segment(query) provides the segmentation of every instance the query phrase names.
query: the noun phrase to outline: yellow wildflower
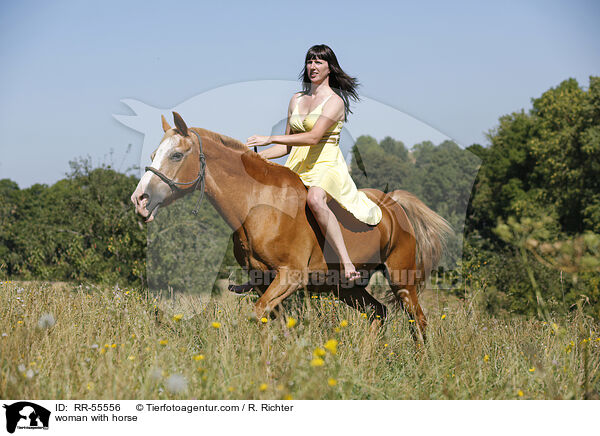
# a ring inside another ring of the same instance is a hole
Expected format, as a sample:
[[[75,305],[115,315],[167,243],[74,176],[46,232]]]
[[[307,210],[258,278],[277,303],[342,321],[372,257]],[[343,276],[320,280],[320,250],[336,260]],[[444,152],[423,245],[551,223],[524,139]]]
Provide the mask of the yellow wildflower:
[[[486,363],[487,362],[489,361],[489,356],[490,355],[486,354],[483,359]]]
[[[320,358],[314,358],[310,363],[311,366],[314,367],[320,367],[324,365],[324,360]]]
[[[343,319],[340,323],[340,327],[342,327],[343,328],[348,326],[348,321],[344,319],[344,321]]]
[[[286,400],[291,400],[293,399],[291,395],[290,394],[286,394],[288,395],[285,395],[283,399]]]
[[[131,361],[135,360],[135,356],[134,355],[130,355],[129,354],[128,359]]]
[[[535,371],[535,367],[531,367],[530,369],[529,367],[529,372],[532,373],[536,372]]]
[[[314,351],[313,353],[314,357],[322,357],[326,355],[326,354],[325,350],[319,347],[317,347]]]
[[[168,341],[168,339],[163,339],[165,340],[161,340],[160,339],[159,344],[163,346],[167,345]]]
[[[518,390],[518,395],[519,397],[523,397],[524,394],[522,390]]]
[[[329,378],[328,381],[328,385],[331,387],[335,386],[336,384],[337,386],[337,381],[335,379],[331,378]]]
[[[198,355],[193,356],[193,359],[196,361],[200,361],[204,359],[206,357],[202,354],[198,354]]]
[[[289,317],[287,321],[287,326],[288,328],[292,328],[297,324],[297,320],[291,317]]]
[[[173,321],[177,322],[181,321],[182,317],[183,319],[183,314],[177,314],[173,316]]]
[[[94,389],[94,383],[92,382],[88,382],[87,385],[87,389],[91,391],[92,390]]]
[[[259,390],[262,391],[266,391],[268,387],[269,386],[265,383],[263,383],[259,386]]]
[[[442,321],[443,320],[446,318],[446,314],[443,314],[441,317]]]
[[[269,321],[268,320],[266,317],[262,317],[260,321],[261,321],[261,323],[265,324]]]
[[[330,352],[330,353],[335,355],[337,353],[337,349],[338,341],[334,339],[330,339],[325,343],[324,348]]]
[[[111,346],[112,349],[113,347],[113,349],[117,347],[117,345],[113,343]]]
[[[365,313],[361,313],[360,317],[361,316],[364,320],[365,319],[367,318],[367,314]]]
[[[341,331],[340,327],[335,327],[334,329],[335,333],[339,333]]]
[[[221,327],[221,323],[217,322],[212,322],[212,324],[211,324],[213,328],[218,329]]]
[[[229,388],[228,386],[228,391],[230,392],[234,392],[235,388],[230,386]]]

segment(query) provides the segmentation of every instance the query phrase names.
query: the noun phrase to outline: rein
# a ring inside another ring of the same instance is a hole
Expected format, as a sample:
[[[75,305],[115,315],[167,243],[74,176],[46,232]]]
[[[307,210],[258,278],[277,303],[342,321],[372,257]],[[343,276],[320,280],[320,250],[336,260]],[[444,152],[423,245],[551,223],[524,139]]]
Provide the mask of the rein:
[[[195,208],[192,212],[193,215],[197,215],[201,203],[204,195],[205,183],[205,175],[206,163],[205,156],[203,152],[202,141],[199,134],[195,131],[191,130],[198,138],[199,146],[199,153],[200,167],[198,176],[195,180],[188,182],[176,182],[166,176],[158,170],[149,166],[145,167],[145,171],[149,171],[153,173],[169,186],[172,192],[175,193],[184,192],[182,193],[193,192],[200,182],[201,193]],[[193,184],[192,188],[181,188],[177,185],[189,185]]]

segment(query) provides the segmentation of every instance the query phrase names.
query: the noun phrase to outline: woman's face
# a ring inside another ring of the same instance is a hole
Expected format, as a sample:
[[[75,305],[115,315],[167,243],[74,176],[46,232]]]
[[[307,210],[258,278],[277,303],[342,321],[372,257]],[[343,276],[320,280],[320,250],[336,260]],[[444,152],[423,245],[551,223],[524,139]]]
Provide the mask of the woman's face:
[[[324,60],[318,59],[310,59],[306,65],[306,69],[308,76],[312,83],[320,83],[328,77],[330,72],[328,62]]]

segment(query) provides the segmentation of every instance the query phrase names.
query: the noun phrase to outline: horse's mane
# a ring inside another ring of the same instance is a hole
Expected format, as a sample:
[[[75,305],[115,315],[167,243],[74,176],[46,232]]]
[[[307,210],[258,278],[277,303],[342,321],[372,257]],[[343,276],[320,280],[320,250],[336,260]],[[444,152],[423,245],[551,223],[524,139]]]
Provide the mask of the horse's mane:
[[[201,128],[192,128],[199,132],[203,136],[205,136],[231,149],[244,152],[248,150],[246,146],[242,142],[238,140],[216,132]]]
[[[273,167],[284,168],[280,165],[272,162],[247,148],[241,141],[216,132],[201,128],[192,128],[201,134],[228,148],[245,154],[247,158],[258,163],[266,164]]]

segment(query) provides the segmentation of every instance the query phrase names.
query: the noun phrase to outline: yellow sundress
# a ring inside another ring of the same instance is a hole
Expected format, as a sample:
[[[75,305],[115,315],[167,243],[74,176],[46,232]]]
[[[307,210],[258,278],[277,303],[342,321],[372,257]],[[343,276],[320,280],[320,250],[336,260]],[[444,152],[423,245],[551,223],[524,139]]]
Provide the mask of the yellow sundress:
[[[357,190],[356,186],[351,177],[339,146],[340,133],[344,122],[339,120],[328,129],[319,143],[312,146],[293,146],[285,165],[299,175],[306,187],[319,186],[335,199],[341,206],[362,222],[374,226],[380,222],[382,215],[381,209],[362,192]],[[291,133],[299,133],[311,131],[322,112],[322,108],[331,96],[330,95],[303,119],[298,113],[298,103],[289,119]]]

